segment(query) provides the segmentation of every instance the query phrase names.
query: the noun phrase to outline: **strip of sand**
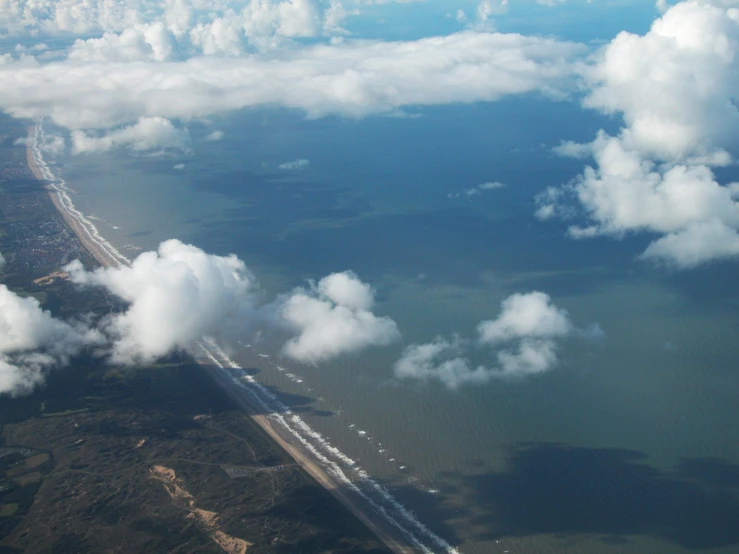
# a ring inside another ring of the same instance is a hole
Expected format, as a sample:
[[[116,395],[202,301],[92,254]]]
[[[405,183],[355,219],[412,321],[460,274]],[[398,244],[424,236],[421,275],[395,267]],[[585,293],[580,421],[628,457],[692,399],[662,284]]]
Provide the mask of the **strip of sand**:
[[[315,462],[308,451],[292,441],[286,433],[282,433],[269,417],[261,414],[249,401],[246,397],[234,388],[222,371],[200,360],[200,364],[219,387],[246,413],[286,452],[314,479],[345,507],[368,527],[391,551],[397,554],[415,554],[420,551],[413,547],[401,532],[376,513],[362,498],[350,491]],[[122,264],[95,240],[90,233],[67,208],[62,201],[61,191],[50,185],[46,187],[54,205],[61,214],[68,225],[95,259],[104,267],[118,267]],[[36,178],[42,181],[47,179],[36,160],[31,146],[27,146],[27,162],[29,168]]]

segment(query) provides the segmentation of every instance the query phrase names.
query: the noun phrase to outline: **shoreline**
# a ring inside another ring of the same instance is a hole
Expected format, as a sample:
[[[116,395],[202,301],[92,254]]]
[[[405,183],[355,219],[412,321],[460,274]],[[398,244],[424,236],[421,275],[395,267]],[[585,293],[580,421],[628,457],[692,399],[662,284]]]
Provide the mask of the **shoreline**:
[[[369,499],[352,491],[337,477],[332,476],[321,464],[317,457],[287,433],[289,429],[281,430],[269,416],[260,413],[259,407],[252,402],[233,385],[229,376],[224,373],[224,368],[204,345],[199,345],[214,364],[198,356],[192,358],[200,365],[226,396],[234,402],[245,413],[320,486],[364,524],[382,542],[395,554],[414,554],[432,551],[407,536],[403,529],[396,524],[394,529],[393,524],[374,509]],[[88,252],[104,267],[120,267],[129,261],[124,257],[115,255],[100,244],[64,202],[65,191],[50,183],[44,186],[54,206]],[[52,181],[45,173],[36,159],[34,149],[29,142],[26,146],[28,168],[39,181]],[[38,129],[32,126],[29,130],[29,140]]]

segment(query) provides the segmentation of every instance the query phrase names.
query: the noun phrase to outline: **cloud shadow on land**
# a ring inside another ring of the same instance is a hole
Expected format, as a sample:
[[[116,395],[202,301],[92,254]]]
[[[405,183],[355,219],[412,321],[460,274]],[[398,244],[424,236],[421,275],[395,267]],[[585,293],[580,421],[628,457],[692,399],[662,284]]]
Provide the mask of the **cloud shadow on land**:
[[[630,536],[645,535],[668,541],[690,551],[739,545],[739,466],[715,459],[684,459],[675,472],[665,473],[644,463],[647,454],[625,449],[573,447],[561,444],[531,444],[522,446],[511,454],[507,471],[461,477],[462,485],[468,497],[467,505],[482,506],[480,514],[473,516],[472,525],[477,529],[489,529],[478,538],[486,540],[544,534],[565,536],[578,535],[599,535],[601,541],[616,544],[626,542]]]

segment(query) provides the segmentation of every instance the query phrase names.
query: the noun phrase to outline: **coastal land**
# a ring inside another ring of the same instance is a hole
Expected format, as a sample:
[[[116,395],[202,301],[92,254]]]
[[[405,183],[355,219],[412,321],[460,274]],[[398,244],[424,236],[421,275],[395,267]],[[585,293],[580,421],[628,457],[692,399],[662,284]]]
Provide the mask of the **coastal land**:
[[[282,552],[287,553],[352,552],[415,552],[393,528],[369,510],[302,448],[277,429],[270,417],[232,387],[218,368],[196,363],[188,356],[174,355],[150,367],[116,368],[92,356],[79,356],[68,367],[50,373],[45,386],[22,398],[0,397],[0,553],[33,552]],[[0,193],[5,197],[0,209],[0,249],[7,262],[0,272],[0,281],[18,293],[35,297],[56,316],[73,317],[88,313],[104,314],[123,307],[100,292],[77,290],[58,269],[76,257],[88,265],[117,265],[121,263],[69,209],[62,192],[55,188],[29,148],[24,152],[14,144],[24,131],[12,122],[2,121],[0,131]]]

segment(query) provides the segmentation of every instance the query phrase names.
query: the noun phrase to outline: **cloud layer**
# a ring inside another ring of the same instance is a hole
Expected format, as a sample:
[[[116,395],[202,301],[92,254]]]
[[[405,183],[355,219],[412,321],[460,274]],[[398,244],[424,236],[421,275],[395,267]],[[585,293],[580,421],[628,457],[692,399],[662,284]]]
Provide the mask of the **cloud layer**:
[[[284,52],[274,57],[254,55],[236,58],[198,57],[181,62],[82,62],[71,59],[43,64],[27,59],[0,65],[0,107],[15,116],[33,118],[46,117],[71,130],[102,129],[131,124],[140,118],[189,119],[247,107],[277,105],[301,110],[313,117],[335,114],[357,117],[375,113],[391,112],[402,106],[497,100],[505,95],[537,92],[558,96],[570,85],[571,59],[582,51],[580,46],[551,39],[515,35],[465,32],[404,42],[354,41],[331,45],[319,45]]]
[[[492,367],[485,365],[473,365],[469,359],[472,342],[458,337],[450,338],[438,337],[431,343],[409,345],[394,366],[395,378],[428,381],[437,380],[452,390],[468,384],[481,384],[496,379],[520,378],[546,372],[556,367],[558,360],[557,356],[558,340],[575,334],[576,328],[571,324],[568,313],[553,304],[549,296],[541,292],[531,292],[524,294],[514,294],[502,302],[500,315],[495,319],[481,322],[477,329],[478,335],[474,345],[485,351],[493,351],[498,364]],[[603,333],[587,332],[578,334],[595,336]]]

